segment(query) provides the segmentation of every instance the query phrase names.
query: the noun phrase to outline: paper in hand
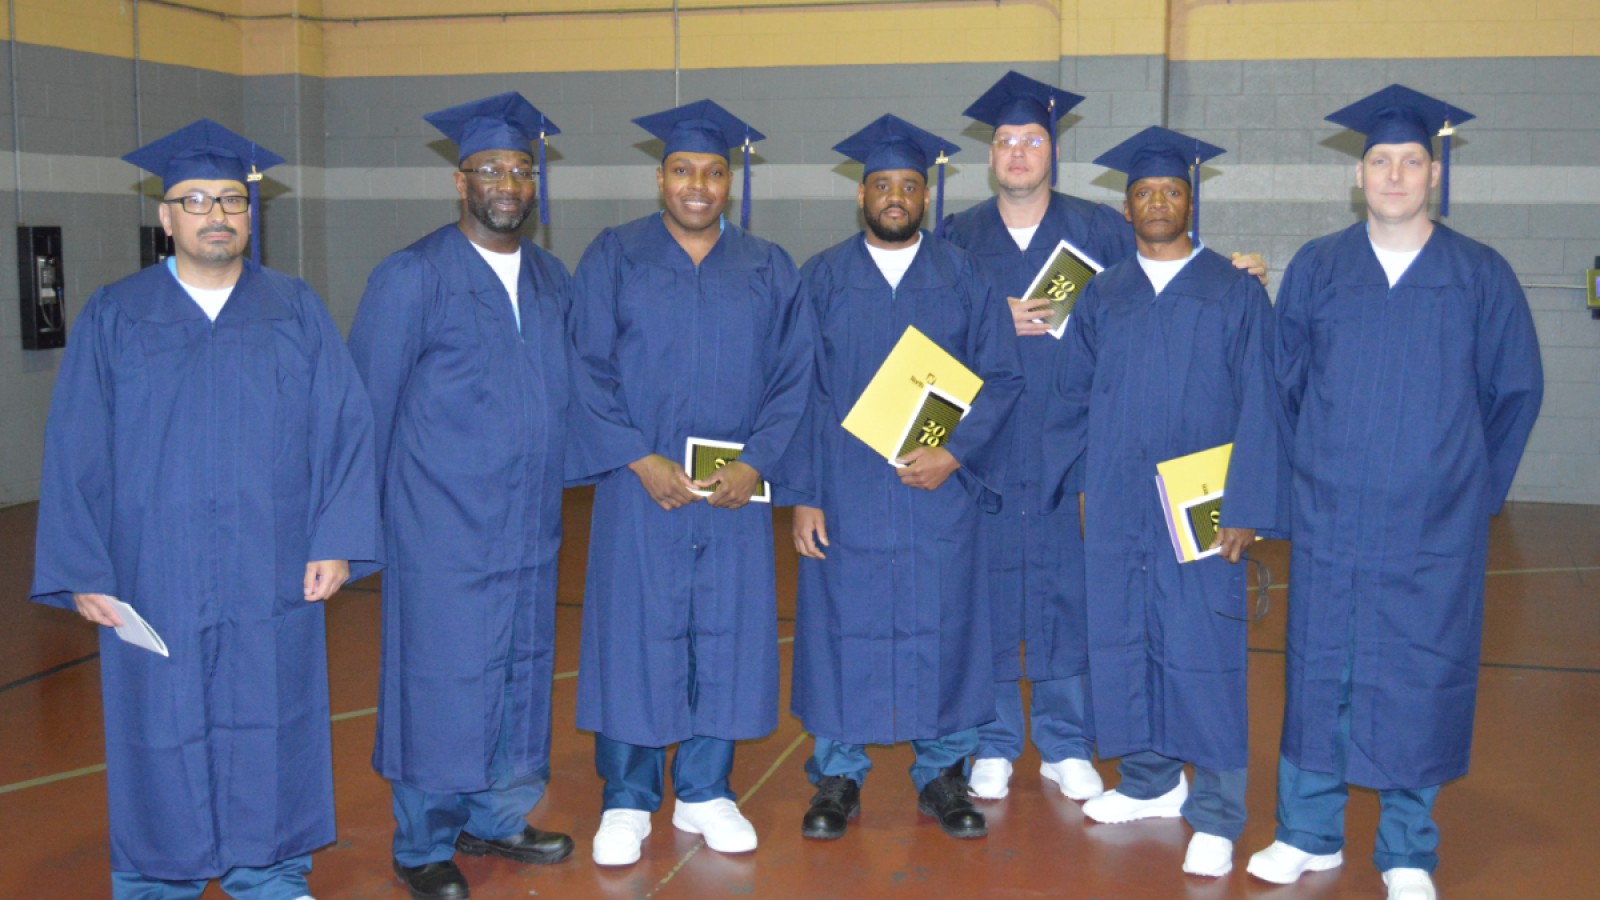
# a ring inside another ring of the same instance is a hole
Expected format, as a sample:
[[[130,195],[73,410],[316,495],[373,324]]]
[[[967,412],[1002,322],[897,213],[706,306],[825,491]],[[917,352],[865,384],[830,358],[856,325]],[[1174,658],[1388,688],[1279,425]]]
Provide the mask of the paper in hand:
[[[123,641],[156,653],[164,657],[169,657],[169,651],[162,638],[134,609],[131,605],[113,598],[108,601],[124,623],[114,629]]]

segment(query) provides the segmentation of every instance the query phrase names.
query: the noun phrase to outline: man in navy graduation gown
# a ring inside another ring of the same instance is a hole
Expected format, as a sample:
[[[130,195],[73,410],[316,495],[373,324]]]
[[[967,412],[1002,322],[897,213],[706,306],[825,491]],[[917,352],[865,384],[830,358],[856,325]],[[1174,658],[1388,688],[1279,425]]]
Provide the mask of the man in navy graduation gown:
[[[1341,864],[1347,783],[1378,790],[1381,807],[1374,860],[1394,898],[1432,898],[1439,837],[1430,813],[1441,784],[1467,772],[1475,705],[1489,518],[1505,499],[1542,399],[1542,367],[1531,314],[1515,274],[1499,253],[1428,218],[1430,189],[1449,178],[1433,155],[1432,137],[1473,117],[1460,109],[1395,84],[1327,118],[1368,135],[1355,177],[1367,205],[1366,221],[1306,244],[1290,264],[1278,295],[1276,365],[1293,465],[1293,546],[1286,656],[1286,705],[1279,767],[1276,841],[1249,862],[1250,873],[1277,884]]]
[[[804,432],[784,470],[810,471],[816,493],[796,499],[792,533],[801,558],[791,708],[816,739],[806,772],[818,789],[801,827],[806,838],[838,839],[859,810],[859,789],[871,765],[864,745],[911,742],[917,758],[911,770],[921,809],[956,838],[986,835],[986,822],[967,799],[966,761],[978,744],[978,727],[995,717],[986,571],[977,549],[979,519],[999,506],[1005,449],[997,438],[1023,386],[1016,339],[1006,307],[970,254],[919,228],[926,205],[928,167],[955,146],[892,115],[885,115],[834,148],[864,165],[858,196],[867,230],[815,256],[801,270],[806,293],[819,322],[817,375]],[[982,389],[945,447],[917,447],[896,467],[841,427],[842,420],[908,326],[913,326],[983,379]]]
[[[983,552],[988,564],[995,659],[996,719],[982,727],[969,782],[975,796],[994,799],[1006,796],[1013,763],[1021,753],[1025,725],[1020,683],[1025,671],[1031,685],[1028,730],[1041,757],[1041,774],[1070,798],[1083,801],[1103,791],[1101,777],[1090,762],[1093,742],[1088,696],[1083,546],[1076,503],[1063,505],[1042,522],[1047,506],[1041,475],[1048,454],[1041,432],[1057,368],[1065,357],[1065,344],[1050,338],[1042,317],[1048,301],[1020,299],[1063,239],[1104,267],[1126,260],[1134,254],[1134,233],[1120,211],[1054,190],[1058,160],[1057,124],[1083,98],[1012,71],[1004,75],[964,112],[993,128],[988,164],[998,190],[996,196],[950,218],[947,239],[969,251],[1008,300],[1026,377],[1024,390],[1000,438],[1009,448],[1004,504],[998,514],[983,517]],[[1266,268],[1260,254],[1233,254],[1234,264],[1264,279]]]
[[[635,863],[663,797],[666,747],[678,744],[673,762],[674,828],[702,835],[711,849],[730,853],[755,850],[758,835],[737,808],[729,781],[735,741],[763,737],[776,727],[778,684],[775,578],[770,504],[749,501],[796,431],[810,384],[814,331],[800,296],[798,272],[785,251],[724,218],[731,185],[730,147],[745,148],[745,198],[749,196],[749,146],[762,135],[708,99],[634,120],[664,142],[657,183],[665,210],[602,232],[589,246],[575,272],[573,329],[583,368],[615,401],[606,420],[625,425],[609,456],[590,460],[583,473],[597,477],[585,591],[576,724],[595,733],[595,762],[604,784],[602,820],[592,850],[601,866]],[[692,482],[683,464],[690,437],[743,444],[741,456],[704,481]]]
[[[571,377],[565,321],[569,282],[562,264],[519,234],[535,203],[533,145],[558,129],[520,95],[512,92],[459,105],[425,117],[459,148],[455,187],[463,202],[460,217],[385,259],[371,274],[350,334],[349,344],[372,399],[377,429],[383,536],[391,566],[384,575],[381,674],[373,768],[391,782],[395,826],[392,867],[416,898],[467,896],[467,883],[452,858],[456,852],[539,864],[563,861],[574,846],[567,835],[535,829],[524,820],[542,797],[548,775],[555,591],[568,411],[580,405],[581,383]]]
[[[1095,161],[1128,173],[1124,213],[1133,226],[1138,254],[1092,278],[1065,329],[1065,359],[1058,372],[1052,471],[1069,464],[1079,469],[1084,501],[1089,673],[1099,752],[1120,758],[1118,787],[1084,803],[1085,817],[1108,824],[1182,815],[1195,829],[1182,867],[1189,874],[1218,878],[1232,869],[1232,849],[1244,826],[1247,759],[1247,568],[1239,560],[1258,530],[1280,532],[1280,497],[1288,482],[1278,443],[1270,362],[1271,306],[1260,283],[1190,236],[1190,205],[1199,163],[1223,151],[1164,128],[1148,128]],[[1215,555],[1180,564],[1154,477],[1158,463],[1232,442]],[[1196,769],[1192,792],[1183,774],[1186,762]]]
[[[124,157],[162,178],[161,223],[174,242],[174,257],[96,291],[77,320],[58,377],[47,427],[32,600],[71,609],[103,626],[133,625],[113,604],[126,603],[160,635],[168,656],[124,642],[108,627],[100,632],[113,884],[115,898],[198,898],[211,878],[231,895],[285,900],[306,896],[311,851],[335,839],[323,605],[345,581],[377,570],[372,420],[366,397],[336,328],[321,301],[305,283],[242,258],[253,231],[247,175],[283,160],[209,120],[201,120]]]

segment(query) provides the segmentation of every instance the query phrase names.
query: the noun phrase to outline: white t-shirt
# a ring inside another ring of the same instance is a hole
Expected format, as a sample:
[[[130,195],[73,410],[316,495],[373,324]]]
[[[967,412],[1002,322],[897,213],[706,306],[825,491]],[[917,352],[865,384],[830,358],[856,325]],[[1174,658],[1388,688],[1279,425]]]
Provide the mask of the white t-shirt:
[[[489,264],[506,290],[510,300],[513,313],[520,332],[520,311],[518,305],[518,283],[520,274],[521,246],[511,253],[501,253],[489,250],[469,241],[482,258]]]
[[[1039,224],[1021,228],[1012,228],[1008,227],[1007,229],[1019,250],[1026,251],[1033,237],[1038,230]]]
[[[178,277],[175,257],[168,257],[167,264],[170,272],[197,305],[203,310],[210,320],[214,322],[231,294],[234,286],[217,289],[205,289],[188,284]]]
[[[866,245],[869,253],[881,272],[892,288],[896,288],[913,261],[920,246],[920,233],[916,243],[906,248],[896,249],[888,249],[876,247],[870,243]]]
[[[1139,254],[1136,259],[1153,286],[1158,297],[1170,282],[1202,248],[1197,243],[1189,255],[1183,259],[1171,260],[1150,260]]]
[[[1387,277],[1389,285],[1392,288],[1420,253],[1420,249],[1409,251],[1390,251],[1379,247],[1375,242],[1371,246]]]

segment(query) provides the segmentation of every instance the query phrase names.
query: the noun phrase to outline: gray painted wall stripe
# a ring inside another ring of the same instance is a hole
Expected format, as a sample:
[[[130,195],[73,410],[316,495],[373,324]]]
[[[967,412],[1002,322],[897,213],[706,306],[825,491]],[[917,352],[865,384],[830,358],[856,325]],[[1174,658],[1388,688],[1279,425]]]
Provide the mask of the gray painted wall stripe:
[[[339,200],[447,200],[454,196],[449,169],[441,166],[369,168],[280,166],[269,172],[268,194],[286,190],[306,199]],[[1465,204],[1600,204],[1600,166],[1460,166],[1453,172],[1452,201]],[[1354,189],[1354,164],[1244,164],[1206,169],[1202,198],[1215,201],[1326,202],[1343,197]],[[117,194],[134,190],[142,173],[117,158],[22,153],[21,176],[31,192]],[[654,165],[594,166],[562,164],[552,170],[552,195],[559,200],[649,200],[655,198]],[[854,197],[856,183],[836,166],[767,163],[755,169],[754,199],[845,199]],[[1063,164],[1062,183],[1076,195],[1104,202],[1120,201],[1120,177],[1090,163]],[[970,164],[951,168],[947,176],[947,198],[972,202],[991,195],[986,166]],[[14,191],[12,152],[0,152],[0,190]],[[157,190],[154,179],[146,179],[152,192]]]

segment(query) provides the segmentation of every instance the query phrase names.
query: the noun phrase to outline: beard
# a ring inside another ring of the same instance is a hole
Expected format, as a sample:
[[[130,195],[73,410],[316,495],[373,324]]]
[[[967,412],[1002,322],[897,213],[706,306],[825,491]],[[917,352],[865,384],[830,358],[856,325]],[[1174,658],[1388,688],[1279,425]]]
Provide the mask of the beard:
[[[890,243],[899,243],[910,239],[919,232],[921,216],[911,215],[909,209],[902,207],[908,214],[908,219],[904,224],[897,226],[886,225],[882,220],[881,212],[876,215],[864,212],[864,216],[868,229],[881,240]]]
[[[518,232],[533,210],[532,200],[515,210],[509,211],[496,210],[491,203],[479,198],[475,193],[469,192],[466,199],[468,209],[472,216],[486,228],[496,233],[509,234]]]
[[[236,244],[213,244],[201,241],[196,256],[205,263],[224,264],[229,263],[243,255],[243,246]],[[202,239],[209,234],[222,233],[237,237],[238,231],[230,226],[218,224],[200,229],[196,234],[196,239]]]

